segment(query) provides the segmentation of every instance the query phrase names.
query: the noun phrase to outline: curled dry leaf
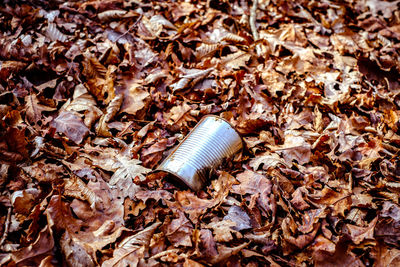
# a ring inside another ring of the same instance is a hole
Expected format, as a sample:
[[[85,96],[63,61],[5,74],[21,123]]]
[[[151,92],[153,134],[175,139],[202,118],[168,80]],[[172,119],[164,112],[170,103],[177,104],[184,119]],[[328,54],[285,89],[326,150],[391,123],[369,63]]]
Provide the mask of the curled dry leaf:
[[[30,210],[34,205],[36,200],[40,193],[40,191],[34,188],[29,189],[16,191],[12,194],[11,199],[11,203],[17,213],[21,213],[25,215],[28,215]]]
[[[146,38],[152,37],[155,38],[160,37],[160,35],[163,29],[163,25],[159,22],[162,20],[158,19],[153,19],[153,17],[150,19],[145,16],[144,16],[141,21],[144,25],[149,33],[150,36]]]
[[[40,161],[37,161],[31,165],[26,166],[22,167],[22,170],[28,174],[31,177],[40,182],[49,183],[55,182],[60,179],[64,176],[65,170],[62,166],[45,162],[44,160]]]
[[[111,65],[107,68],[100,63],[95,57],[87,57],[83,63],[84,70],[83,73],[87,80],[85,84],[89,91],[98,101],[103,101],[106,105],[115,97],[114,78],[114,72],[116,68],[115,66]]]
[[[128,11],[120,10],[108,10],[103,12],[102,12],[97,15],[100,20],[103,21],[109,21],[119,19],[123,17],[127,12]]]
[[[296,237],[294,237],[291,233],[290,228],[290,224],[293,223],[289,218],[285,218],[287,219],[284,219],[282,225],[282,229],[284,236],[285,240],[291,244],[296,246],[298,248],[303,248],[309,244],[313,241],[316,235],[320,225],[319,223],[314,227],[313,231],[307,234],[301,234]]]
[[[195,261],[191,260],[187,258],[186,257],[184,264],[183,262],[183,267],[202,267],[205,266]]]
[[[167,148],[168,144],[170,143],[168,139],[162,139],[154,144],[147,148],[142,150],[141,157],[142,160],[144,165],[150,168],[154,168],[161,159],[162,159],[163,153]]]
[[[311,145],[305,141],[304,137],[293,135],[288,133],[285,137],[285,142],[282,147],[278,148],[276,151],[280,152],[285,160],[285,162],[290,164],[295,160],[300,164],[304,164],[308,162],[310,160],[311,154]]]
[[[198,82],[207,77],[214,69],[215,68],[204,69],[206,70],[198,69],[190,69],[186,70],[186,74],[182,76],[180,80],[179,81],[175,83],[170,85],[170,89],[171,87],[173,91],[181,90],[186,88],[190,85],[194,85]]]
[[[196,48],[195,55],[197,59],[201,59],[204,57],[209,56],[213,56],[214,53],[218,50],[222,48],[224,46],[220,43],[211,43],[213,44],[202,43],[201,45]]]
[[[77,198],[86,201],[90,204],[92,208],[102,209],[103,208],[101,199],[97,197],[95,193],[90,189],[89,189],[83,181],[76,176],[75,175],[69,179],[66,180],[64,187],[64,194],[68,196]]]
[[[22,70],[28,65],[24,62],[10,60],[8,61],[3,61],[0,67],[0,79],[4,80],[14,73],[17,73]]]
[[[84,70],[83,73],[87,78],[94,78],[98,77],[101,78],[105,78],[107,72],[107,68],[102,65],[97,59],[93,57],[88,57],[90,58],[85,58],[85,60],[83,63]]]
[[[205,199],[201,199],[191,192],[187,191],[179,191],[175,193],[175,198],[176,202],[166,202],[172,208],[176,208],[182,211],[188,215],[190,219],[193,223],[197,223],[200,216],[206,212],[208,208],[210,208],[216,204],[213,200]]]
[[[161,15],[155,15],[150,18],[150,22],[154,23],[158,23],[162,25],[167,28],[175,30],[177,30],[177,28],[171,22]]]
[[[227,247],[222,245],[218,246],[218,256],[210,259],[210,263],[214,265],[217,264],[221,264],[231,256],[235,255],[241,251],[243,249],[249,245],[249,243],[244,243],[240,245],[235,247]]]
[[[94,123],[103,113],[96,105],[96,102],[92,95],[89,94],[89,93],[85,93],[80,95],[76,98],[66,107],[65,108],[67,111],[84,112],[85,117],[84,119],[84,123],[89,129]]]
[[[378,219],[378,217],[375,217],[370,223],[367,227],[361,227],[349,224],[345,226],[347,227],[352,240],[355,244],[360,244],[362,241],[375,238],[374,237],[374,229]]]
[[[107,106],[106,113],[101,117],[97,127],[96,129],[96,133],[101,136],[110,137],[112,136],[108,128],[107,123],[110,122],[119,111],[123,101],[123,95],[116,95]]]
[[[138,191],[135,195],[136,198],[141,200],[144,202],[145,202],[149,199],[154,199],[155,201],[164,200],[170,200],[173,196],[171,193],[165,190],[157,190],[155,191]]]
[[[143,257],[149,245],[151,239],[154,233],[161,223],[157,222],[132,236],[127,237],[119,243],[114,251],[112,258],[109,259],[103,262],[102,266],[124,266],[128,265],[133,266],[137,266],[139,259]]]
[[[327,266],[331,267],[338,266],[365,266],[363,262],[357,257],[356,257],[354,253],[349,250],[349,246],[343,241],[341,241],[336,244],[335,254],[334,252],[333,254],[322,251],[315,256],[315,266]]]
[[[95,263],[84,247],[85,244],[83,244],[76,238],[70,236],[68,231],[66,231],[62,236],[60,241],[61,249],[65,258],[67,262],[70,266],[74,266],[85,267],[83,266],[94,267]]]
[[[56,41],[65,42],[68,40],[68,36],[64,34],[57,28],[56,24],[49,22],[48,25],[48,27],[46,31],[47,36],[49,37],[51,41]]]
[[[390,266],[398,266],[400,263],[400,250],[393,248],[394,249],[389,249],[388,247],[380,245],[374,247],[373,253],[375,260],[376,258],[375,266],[379,267]]]
[[[218,253],[215,241],[212,233],[211,230],[207,229],[201,229],[200,232],[200,252],[204,258],[209,259],[215,257]]]
[[[167,77],[168,74],[166,70],[158,69],[157,71],[157,69],[154,71],[146,77],[144,81],[146,83],[144,84],[149,84],[154,83],[163,78]]]
[[[225,41],[235,43],[245,43],[246,41],[246,39],[239,35],[231,33],[228,33],[224,35],[221,39],[221,41]]]
[[[9,127],[4,135],[4,132],[0,138],[0,159],[4,161],[17,162],[21,161],[26,158],[27,158],[28,154],[27,145],[27,141],[25,135],[25,128],[20,129],[13,127]]]
[[[250,162],[250,166],[254,169],[252,170],[257,171],[262,165],[262,169],[266,170],[279,166],[280,164],[283,165],[287,166],[286,161],[285,161],[276,154],[272,154],[268,152],[264,154],[257,156],[253,159]]]

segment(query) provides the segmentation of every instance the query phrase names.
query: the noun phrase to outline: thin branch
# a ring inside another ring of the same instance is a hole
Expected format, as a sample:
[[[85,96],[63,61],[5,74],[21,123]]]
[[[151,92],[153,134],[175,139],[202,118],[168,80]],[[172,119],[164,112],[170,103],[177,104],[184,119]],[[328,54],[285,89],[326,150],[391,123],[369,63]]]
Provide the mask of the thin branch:
[[[250,10],[249,22],[253,37],[253,38],[255,42],[259,40],[259,35],[257,30],[256,21],[257,16],[258,0],[253,0],[253,4]],[[257,56],[261,56],[262,52],[262,50],[259,44],[257,44],[255,48],[256,48],[256,50]]]
[[[132,24],[134,25],[131,25],[129,29],[118,37],[115,41],[116,42],[118,42],[118,40],[128,34],[139,22],[142,19],[143,15],[144,14],[140,14],[140,15],[136,21],[136,22]]]
[[[11,219],[11,213],[12,209],[13,208],[9,207],[7,212],[7,216],[5,224],[5,228],[3,234],[3,235],[0,241],[0,247],[1,247],[7,238],[9,229],[9,227]]]
[[[253,37],[254,41],[256,41],[260,38],[259,37],[256,25],[256,13],[258,5],[258,0],[254,0],[250,12],[249,22]]]

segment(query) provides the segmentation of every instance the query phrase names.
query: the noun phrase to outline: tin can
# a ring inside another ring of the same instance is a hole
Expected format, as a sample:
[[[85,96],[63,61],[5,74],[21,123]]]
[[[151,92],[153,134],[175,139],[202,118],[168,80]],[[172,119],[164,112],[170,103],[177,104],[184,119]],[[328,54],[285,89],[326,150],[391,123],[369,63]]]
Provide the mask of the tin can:
[[[184,183],[190,188],[195,191],[200,190],[209,178],[210,171],[219,166],[224,159],[232,157],[236,153],[243,148],[244,144],[242,139],[238,132],[226,120],[214,115],[207,115],[201,119],[198,123],[189,133],[184,139],[158,167],[156,171],[163,171],[171,174],[173,178]]]

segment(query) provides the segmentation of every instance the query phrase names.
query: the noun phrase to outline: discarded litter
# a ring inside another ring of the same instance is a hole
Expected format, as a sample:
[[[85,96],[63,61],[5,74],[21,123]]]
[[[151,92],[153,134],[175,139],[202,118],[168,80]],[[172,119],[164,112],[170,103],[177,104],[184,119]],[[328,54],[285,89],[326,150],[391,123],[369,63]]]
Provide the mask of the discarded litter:
[[[210,171],[219,166],[223,160],[232,156],[243,148],[243,142],[241,137],[237,131],[225,120],[215,115],[208,115],[203,117],[184,139],[158,167],[156,171],[163,171],[168,173],[177,180],[184,183],[191,189],[196,191],[200,190],[208,179]]]

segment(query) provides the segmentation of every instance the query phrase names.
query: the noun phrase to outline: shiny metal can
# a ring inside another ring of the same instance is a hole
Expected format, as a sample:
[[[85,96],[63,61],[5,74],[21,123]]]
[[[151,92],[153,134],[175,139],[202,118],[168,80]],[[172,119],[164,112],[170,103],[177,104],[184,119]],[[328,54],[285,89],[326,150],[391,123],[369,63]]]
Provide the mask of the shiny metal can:
[[[243,140],[237,131],[226,120],[214,115],[207,115],[201,119],[198,123],[183,140],[158,167],[156,171],[163,171],[172,175],[172,177],[182,182],[195,191],[200,190],[208,179],[210,172],[220,165],[224,159],[231,157],[243,148]]]

